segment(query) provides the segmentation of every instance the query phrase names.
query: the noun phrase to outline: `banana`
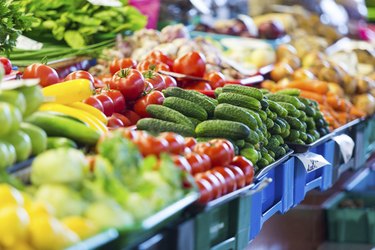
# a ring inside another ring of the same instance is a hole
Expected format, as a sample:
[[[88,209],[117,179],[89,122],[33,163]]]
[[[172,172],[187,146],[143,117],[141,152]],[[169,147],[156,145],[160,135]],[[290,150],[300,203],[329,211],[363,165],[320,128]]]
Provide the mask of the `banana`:
[[[93,91],[93,87],[90,81],[86,79],[75,79],[77,80],[72,80],[59,83],[43,88],[42,91],[46,101],[49,102],[54,102],[62,104],[70,104],[74,102],[81,101],[91,96]]]
[[[103,123],[106,125],[107,125],[107,118],[104,113],[99,110],[96,108],[92,106],[82,102],[74,102],[74,103],[67,105],[76,109],[82,110],[91,114],[97,118]]]
[[[41,111],[52,111],[64,114],[70,116],[71,116],[83,122],[89,127],[95,130],[101,134],[105,133],[109,130],[108,129],[98,118],[87,112],[80,110],[64,105],[56,103],[45,103],[38,109]]]

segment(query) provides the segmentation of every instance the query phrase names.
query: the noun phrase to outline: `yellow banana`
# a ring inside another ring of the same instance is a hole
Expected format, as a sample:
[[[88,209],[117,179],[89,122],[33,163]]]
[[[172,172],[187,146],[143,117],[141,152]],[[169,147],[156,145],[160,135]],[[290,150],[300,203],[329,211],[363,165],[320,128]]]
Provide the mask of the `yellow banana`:
[[[89,127],[97,131],[101,134],[102,134],[108,131],[108,128],[97,118],[91,114],[85,111],[76,109],[68,106],[56,103],[46,103],[42,105],[41,105],[39,109],[39,110],[44,111],[52,111],[64,114],[75,118],[83,122]]]
[[[42,89],[43,94],[47,102],[56,102],[62,104],[68,104],[79,101],[82,101],[92,95],[93,87],[90,81],[86,79],[75,79],[77,80],[72,80],[59,83],[46,87]]]
[[[82,102],[74,102],[74,103],[67,105],[69,106],[77,109],[82,110],[91,114],[97,118],[106,125],[107,125],[107,118],[104,113],[99,110],[96,108],[92,106]]]

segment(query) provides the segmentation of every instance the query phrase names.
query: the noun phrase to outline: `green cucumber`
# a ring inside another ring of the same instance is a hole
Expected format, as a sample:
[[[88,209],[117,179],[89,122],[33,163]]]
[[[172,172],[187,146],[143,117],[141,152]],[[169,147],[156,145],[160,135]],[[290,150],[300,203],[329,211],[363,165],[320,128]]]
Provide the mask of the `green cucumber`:
[[[300,134],[301,133],[297,130],[291,129],[290,131],[290,135],[286,138],[288,142],[289,141],[293,141],[299,138]]]
[[[188,100],[177,97],[168,97],[164,100],[163,105],[165,106],[175,110],[181,113],[186,116],[195,118],[202,121],[207,119],[207,113],[205,109],[204,109],[199,105]]]
[[[219,103],[226,103],[241,107],[250,109],[259,110],[261,109],[261,106],[260,101],[252,97],[234,93],[226,92],[221,93],[218,98]]]
[[[288,111],[282,106],[280,105],[276,102],[270,100],[268,101],[269,105],[269,109],[274,112],[280,117],[286,117],[288,115]]]
[[[298,109],[302,109],[302,111],[305,107],[305,106],[297,97],[293,96],[286,95],[282,94],[268,94],[267,97],[271,100],[277,102],[284,102],[289,103],[293,105]]]
[[[252,144],[256,144],[260,142],[260,138],[258,134],[258,133],[253,130],[250,129],[250,131],[249,135],[245,140],[245,141],[250,143]]]
[[[250,128],[251,129],[256,129],[258,126],[256,119],[248,112],[245,109],[234,106],[230,104],[223,103],[221,104],[220,104],[215,108],[214,117],[218,119],[225,120],[240,122],[244,124]]]
[[[146,111],[151,115],[151,117],[162,120],[179,124],[190,127],[195,127],[191,120],[190,119],[179,112],[166,106],[160,105],[151,104],[146,107]]]
[[[263,95],[262,91],[257,88],[244,86],[231,84],[230,84],[223,86],[223,91],[224,93],[227,92],[239,94],[251,97],[256,99],[260,101],[261,100],[263,99]]]
[[[218,137],[222,136],[226,138],[230,138],[236,140],[245,139],[250,135],[250,130],[247,126],[242,123],[232,121],[218,120],[206,120],[208,121],[201,122],[195,129],[197,136],[202,137]]]
[[[296,107],[289,103],[283,102],[276,102],[285,109],[287,110],[288,114],[288,116],[298,117],[300,116],[300,112]]]
[[[280,90],[275,93],[279,94],[283,94],[285,95],[296,96],[296,97],[300,96],[301,90],[296,88],[290,88],[286,89]]]
[[[164,132],[172,132],[180,134],[184,136],[194,136],[194,129],[191,127],[183,125],[157,119],[153,118],[142,118],[144,119],[140,119],[137,123],[137,129],[142,130],[144,130],[157,133]]]
[[[294,117],[288,116],[284,118],[286,121],[291,127],[291,128],[296,129],[298,130],[303,128],[304,126],[301,121]]]
[[[274,125],[274,123],[271,119],[267,118],[265,122],[267,129],[269,129],[273,127]]]

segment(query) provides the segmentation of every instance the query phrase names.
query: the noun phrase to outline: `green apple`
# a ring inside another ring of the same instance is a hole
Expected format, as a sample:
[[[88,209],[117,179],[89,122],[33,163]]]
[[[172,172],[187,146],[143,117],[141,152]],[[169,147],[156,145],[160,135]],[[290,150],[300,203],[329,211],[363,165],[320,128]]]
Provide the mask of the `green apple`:
[[[24,132],[30,137],[32,146],[32,155],[37,155],[45,151],[47,147],[47,135],[45,131],[38,127],[34,125],[27,123],[21,123],[21,125],[20,130]]]
[[[31,154],[32,150],[32,145],[30,137],[24,132],[19,130],[1,139],[13,145],[15,149],[17,162],[19,162],[27,160]]]
[[[22,114],[25,112],[26,108],[26,102],[25,98],[23,94],[15,90],[3,90],[5,91],[0,91],[0,101],[2,102],[6,102],[13,105],[18,108],[21,112]]]
[[[4,141],[0,141],[0,160],[1,158],[0,165],[0,169],[2,169],[6,167],[8,167],[14,164],[16,160],[16,152],[14,146]]]
[[[11,115],[11,124],[12,122],[11,128],[9,132],[10,133],[12,133],[16,131],[20,128],[20,125],[22,121],[22,115],[20,110],[14,106],[12,105],[10,105]]]
[[[44,98],[41,87],[38,85],[36,85],[32,86],[22,87],[16,90],[23,94],[26,100],[26,109],[24,113],[23,112],[24,117],[26,117],[38,110],[39,106],[41,105],[44,100]]]
[[[12,127],[13,121],[12,123],[13,118],[12,111],[12,105],[8,104],[9,103],[0,102],[0,122],[1,126],[0,133],[0,137],[7,135],[10,131]]]

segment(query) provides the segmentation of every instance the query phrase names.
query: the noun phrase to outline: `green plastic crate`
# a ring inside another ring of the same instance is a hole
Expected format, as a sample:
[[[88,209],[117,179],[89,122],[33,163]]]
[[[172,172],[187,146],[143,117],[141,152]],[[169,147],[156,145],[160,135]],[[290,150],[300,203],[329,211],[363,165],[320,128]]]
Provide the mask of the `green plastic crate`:
[[[342,243],[364,243],[375,244],[375,197],[372,195],[357,193],[340,193],[327,201],[324,205],[327,209],[327,215],[328,237],[329,241],[332,241]],[[364,203],[364,208],[340,208],[339,206],[340,202],[347,198],[356,199],[361,199]]]

